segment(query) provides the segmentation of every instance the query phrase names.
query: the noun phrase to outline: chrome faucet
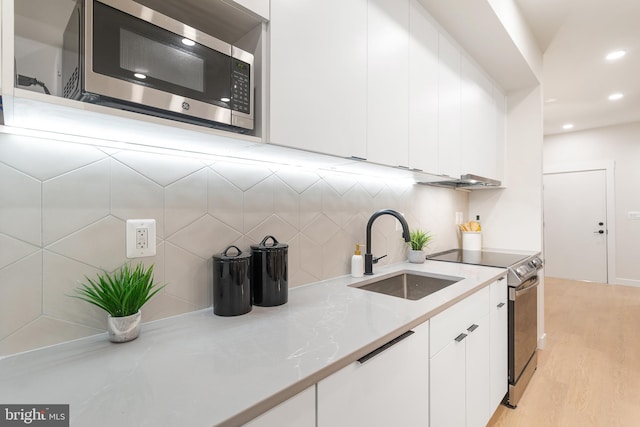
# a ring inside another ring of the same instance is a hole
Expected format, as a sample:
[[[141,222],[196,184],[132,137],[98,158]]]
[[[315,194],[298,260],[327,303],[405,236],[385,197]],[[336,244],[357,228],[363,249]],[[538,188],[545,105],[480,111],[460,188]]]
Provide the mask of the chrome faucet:
[[[389,209],[384,209],[376,212],[372,215],[367,224],[366,231],[366,241],[365,264],[365,270],[364,274],[368,275],[372,275],[373,273],[372,269],[374,264],[388,255],[386,255],[376,258],[373,257],[371,247],[371,230],[374,220],[383,214],[391,215],[398,219],[402,226],[403,230],[403,237],[406,242],[410,242],[410,234],[409,227],[404,217],[397,211]]]

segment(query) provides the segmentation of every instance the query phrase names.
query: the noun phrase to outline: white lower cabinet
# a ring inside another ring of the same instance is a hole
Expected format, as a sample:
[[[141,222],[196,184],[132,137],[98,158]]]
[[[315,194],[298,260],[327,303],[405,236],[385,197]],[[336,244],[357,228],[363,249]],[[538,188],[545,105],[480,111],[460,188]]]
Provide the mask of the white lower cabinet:
[[[490,336],[491,346],[491,366],[490,368],[491,380],[490,400],[493,410],[498,407],[508,390],[508,292],[506,276],[493,283],[490,287],[491,297],[490,310],[491,338]]]
[[[315,427],[316,423],[315,400],[316,400],[315,385],[303,391],[270,410],[246,424],[243,426],[250,427]]]
[[[400,426],[407,427],[428,425],[429,411],[429,369],[428,362],[429,328],[427,322],[413,329],[414,333],[385,349],[364,362],[355,362],[317,383],[317,405],[318,427],[348,427],[359,426],[376,427]]]
[[[490,293],[488,286],[433,317],[430,321],[430,427],[473,427],[486,425],[493,411],[490,405],[489,395],[490,389],[490,332],[489,315]]]
[[[507,281],[504,277],[448,308],[412,330],[326,378],[247,424],[251,427],[307,427],[399,426],[464,427],[485,427],[507,391]]]

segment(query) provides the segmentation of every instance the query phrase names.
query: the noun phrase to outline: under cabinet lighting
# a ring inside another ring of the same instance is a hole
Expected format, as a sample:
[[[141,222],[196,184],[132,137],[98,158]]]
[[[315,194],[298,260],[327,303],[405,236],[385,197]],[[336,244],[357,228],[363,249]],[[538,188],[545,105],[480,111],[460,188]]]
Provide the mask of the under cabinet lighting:
[[[625,96],[621,93],[616,93],[609,95],[608,99],[611,101],[619,100],[623,98]]]
[[[186,46],[194,46],[195,44],[196,43],[192,40],[187,38],[183,38],[185,39],[182,39],[182,43]]]
[[[611,52],[606,56],[606,60],[611,61],[619,59],[625,56],[626,55],[626,51],[624,50],[618,50]]]
[[[146,75],[142,73],[134,73],[134,77],[138,78],[139,79],[146,79]]]
[[[573,128],[574,126],[573,124],[569,123],[562,125],[562,129],[567,130],[569,130]]]

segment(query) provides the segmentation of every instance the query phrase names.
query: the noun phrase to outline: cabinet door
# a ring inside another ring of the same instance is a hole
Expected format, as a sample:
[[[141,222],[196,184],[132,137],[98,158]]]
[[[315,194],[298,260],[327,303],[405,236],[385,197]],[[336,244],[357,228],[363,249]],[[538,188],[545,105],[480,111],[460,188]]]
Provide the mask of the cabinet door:
[[[356,362],[348,366],[319,382],[317,388],[318,427],[342,427],[365,426],[369,427],[408,426],[423,426],[428,424],[429,406],[428,322],[413,329],[415,333],[383,351],[364,363]]]
[[[495,178],[501,180],[503,185],[506,185],[505,180],[506,148],[506,122],[507,106],[506,97],[498,87],[494,86],[494,94],[496,113],[496,174]]]
[[[270,143],[347,157],[366,157],[367,61],[367,0],[351,0],[347,2],[336,0],[317,1],[311,0],[271,0],[270,40]]]
[[[491,294],[490,323],[491,335],[490,339],[491,345],[491,366],[490,371],[491,379],[490,383],[491,387],[490,395],[491,405],[491,411],[494,411],[500,404],[508,389],[508,297],[507,280],[504,278],[495,282],[491,286]]]
[[[489,313],[475,321],[467,330],[468,336],[466,340],[466,358],[465,362],[466,378],[466,427],[485,427],[490,418],[492,413],[490,409],[490,338]]]
[[[439,352],[430,359],[430,427],[464,427],[466,420],[465,408],[466,404],[465,386],[466,378],[465,372],[466,348],[465,338],[457,340],[452,337],[451,342]]]
[[[461,157],[460,110],[461,100],[460,67],[461,55],[456,46],[440,33],[438,42],[439,50],[438,85],[439,89],[438,98],[438,162],[439,174],[447,175],[458,179],[461,174]]]
[[[315,386],[312,386],[251,421],[244,426],[251,427],[315,427],[316,412],[315,409]]]
[[[410,32],[409,49],[409,167],[433,173],[438,173],[438,32],[429,14],[417,0],[410,0],[409,28]]]
[[[368,82],[367,101],[367,160],[391,166],[408,166],[408,125],[409,103],[408,61],[409,39],[408,31],[409,5],[408,0],[369,0],[368,13],[368,57],[367,78]]]
[[[496,105],[493,84],[484,74],[480,67],[464,55],[461,58],[461,139],[462,145],[461,156],[462,162],[461,169],[463,173],[469,173],[492,178],[496,178],[496,162],[497,158],[496,143]]]

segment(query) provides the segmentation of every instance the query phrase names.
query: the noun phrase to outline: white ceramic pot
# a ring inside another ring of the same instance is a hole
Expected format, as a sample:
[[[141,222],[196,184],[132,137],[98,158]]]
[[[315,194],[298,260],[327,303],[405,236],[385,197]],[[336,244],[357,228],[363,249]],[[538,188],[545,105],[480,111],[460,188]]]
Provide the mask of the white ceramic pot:
[[[141,326],[141,312],[140,310],[133,315],[121,317],[113,317],[109,314],[108,319],[107,328],[109,336],[109,340],[117,343],[130,341],[138,337]]]
[[[424,263],[426,255],[424,250],[415,250],[409,249],[408,254],[408,258],[409,262],[414,263]]]

